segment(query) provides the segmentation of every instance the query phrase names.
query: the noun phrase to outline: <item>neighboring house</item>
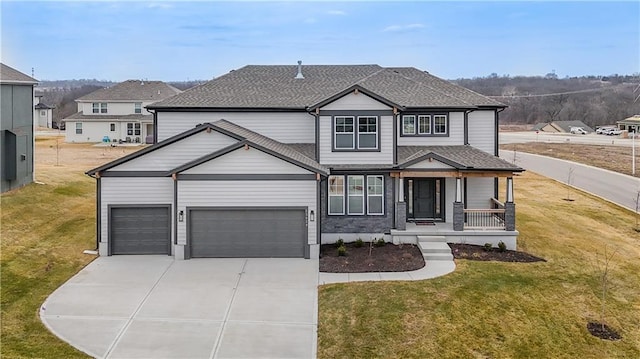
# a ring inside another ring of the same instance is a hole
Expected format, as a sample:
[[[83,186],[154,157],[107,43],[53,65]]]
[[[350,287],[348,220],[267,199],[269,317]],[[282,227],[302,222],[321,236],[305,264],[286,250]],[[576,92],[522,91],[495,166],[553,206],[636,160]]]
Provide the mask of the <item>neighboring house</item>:
[[[34,111],[34,86],[37,85],[37,80],[6,65],[0,63],[0,84],[1,88],[0,99],[0,122],[1,126],[0,145],[0,188],[2,192],[18,188],[32,182],[34,178]]]
[[[36,93],[34,100],[34,119],[36,127],[40,127],[53,128],[53,111],[54,107],[48,105],[42,102],[43,95],[40,93]]]
[[[419,236],[477,244],[505,242],[509,248],[516,248],[515,208],[512,177],[523,169],[498,158],[498,114],[506,105],[412,67],[384,68],[377,65],[247,66],[165,100],[149,105],[157,131],[155,145],[86,172],[97,179],[98,217],[97,234],[99,254],[169,254],[179,258],[204,257],[319,257],[319,244],[379,238],[398,243],[416,243]],[[506,193],[506,198],[498,202],[498,193]],[[498,178],[504,178],[502,190]]]
[[[538,123],[533,126],[532,131],[543,131],[543,129],[550,123]]]
[[[617,121],[618,128],[621,130],[625,130],[629,132],[636,132],[634,133],[640,132],[640,115],[634,115],[632,116],[619,121]]]
[[[579,127],[583,129],[588,133],[594,132],[593,128],[589,127],[581,121],[576,120],[574,121],[554,121],[550,123],[544,123],[538,124],[534,126],[534,130],[539,130],[544,132],[557,133],[570,133],[572,127]]]
[[[153,116],[144,108],[150,104],[167,98],[182,92],[174,87],[160,81],[129,80],[110,87],[98,90],[77,99],[78,112],[64,119],[65,125],[66,142],[101,142],[107,140],[113,142],[120,142],[143,143],[154,137]]]

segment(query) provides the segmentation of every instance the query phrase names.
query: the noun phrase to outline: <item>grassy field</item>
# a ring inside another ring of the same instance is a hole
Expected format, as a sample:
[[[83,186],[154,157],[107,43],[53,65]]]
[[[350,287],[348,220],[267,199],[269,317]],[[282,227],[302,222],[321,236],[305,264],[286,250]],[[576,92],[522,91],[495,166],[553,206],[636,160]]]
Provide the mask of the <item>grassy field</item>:
[[[457,270],[450,275],[432,280],[413,282],[387,282],[325,285],[319,289],[319,358],[636,358],[640,356],[640,234],[634,230],[634,213],[577,191],[571,194],[574,202],[563,201],[567,190],[565,186],[528,172],[515,180],[520,249],[545,258],[548,262],[532,263],[506,263],[457,260]],[[601,340],[590,335],[586,328],[587,321],[600,319],[601,300],[598,263],[602,261],[605,247],[609,253],[615,251],[610,270],[610,293],[607,300],[606,322],[620,332],[624,339],[614,342]]]
[[[515,149],[519,151],[547,156],[576,162],[602,168],[632,176],[632,151],[631,147],[617,146],[591,145],[580,144],[562,143],[529,142],[527,143],[501,145],[501,149],[511,151]],[[640,178],[640,149],[636,147],[636,165],[637,167],[636,176]]]

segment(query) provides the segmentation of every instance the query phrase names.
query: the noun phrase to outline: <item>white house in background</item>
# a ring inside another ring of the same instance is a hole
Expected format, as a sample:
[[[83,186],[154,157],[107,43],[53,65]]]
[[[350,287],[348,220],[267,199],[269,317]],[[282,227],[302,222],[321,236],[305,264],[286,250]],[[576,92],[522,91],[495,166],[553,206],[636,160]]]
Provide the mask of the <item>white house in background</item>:
[[[43,94],[36,92],[34,99],[34,120],[36,127],[40,127],[53,128],[53,107],[46,104],[42,102]]]
[[[143,143],[154,138],[154,122],[152,114],[145,109],[149,104],[166,99],[181,92],[179,89],[160,81],[128,80],[113,86],[101,89],[76,99],[78,112],[64,119],[66,126],[66,142],[120,142]]]
[[[197,257],[292,257],[319,258],[320,244],[380,238],[397,243],[420,243],[423,250],[451,251],[444,241],[479,244],[504,242],[510,250],[516,247],[515,208],[512,177],[524,169],[498,158],[498,115],[506,105],[412,67],[383,68],[377,65],[321,65],[299,66],[247,66],[149,106],[157,129],[154,145],[86,172],[97,180],[97,245],[101,255],[128,254],[167,254],[179,259]]]

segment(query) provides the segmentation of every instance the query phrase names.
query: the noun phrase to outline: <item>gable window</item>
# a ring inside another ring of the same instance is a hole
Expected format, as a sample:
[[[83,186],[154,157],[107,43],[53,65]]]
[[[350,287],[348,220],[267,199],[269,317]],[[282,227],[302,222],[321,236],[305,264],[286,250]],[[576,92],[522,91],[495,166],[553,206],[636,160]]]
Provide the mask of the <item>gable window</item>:
[[[360,214],[364,214],[364,176],[360,175],[356,176],[348,176],[348,194],[347,211],[349,215]]]
[[[328,182],[329,184],[329,193],[328,197],[329,201],[328,212],[329,215],[344,215],[344,176],[329,176]]]
[[[434,134],[446,134],[447,132],[447,119],[446,115],[434,115]]]
[[[142,103],[138,102],[136,103],[134,103],[134,113],[137,114],[141,114],[142,112]]]
[[[421,134],[431,134],[431,116],[429,115],[421,115],[419,116],[418,117],[418,133]]]
[[[46,116],[46,112],[45,110],[41,110],[40,112],[40,116],[44,117]]]
[[[76,122],[75,125],[75,133],[78,134],[82,134],[82,125],[84,125],[80,122]]]
[[[403,121],[402,132],[405,135],[414,135],[415,133],[415,116],[413,115],[404,115],[406,116],[402,116]]]
[[[354,132],[354,117],[334,117],[335,125],[335,149],[355,149]]]
[[[378,139],[377,130],[378,129],[377,122],[378,118],[369,116],[358,117],[358,149],[377,149],[377,137]]]
[[[116,126],[115,123],[111,123],[110,126],[110,131],[113,131],[111,132],[115,131]]]
[[[107,103],[92,103],[92,113],[107,113]]]
[[[380,215],[384,214],[384,195],[383,197],[384,189],[384,180],[383,176],[379,175],[372,175],[367,177],[367,214],[372,215]]]

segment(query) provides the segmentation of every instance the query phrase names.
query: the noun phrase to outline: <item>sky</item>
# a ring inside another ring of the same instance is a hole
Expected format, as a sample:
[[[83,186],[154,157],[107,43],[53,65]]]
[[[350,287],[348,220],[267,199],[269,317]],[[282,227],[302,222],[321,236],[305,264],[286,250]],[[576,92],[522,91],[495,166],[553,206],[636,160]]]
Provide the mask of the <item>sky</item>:
[[[382,66],[412,66],[446,79],[481,77],[495,73],[499,75],[543,76],[553,71],[560,77],[590,75],[632,74],[640,72],[640,1],[609,2],[579,1],[562,2],[548,1],[515,2],[509,1],[384,2],[378,1],[310,2],[131,1],[4,1],[0,2],[0,58],[2,62],[30,75],[33,67],[35,78],[42,80],[55,80],[87,78],[115,81],[134,79],[178,81],[211,79],[246,65],[296,64],[299,59],[305,64],[378,64]]]

